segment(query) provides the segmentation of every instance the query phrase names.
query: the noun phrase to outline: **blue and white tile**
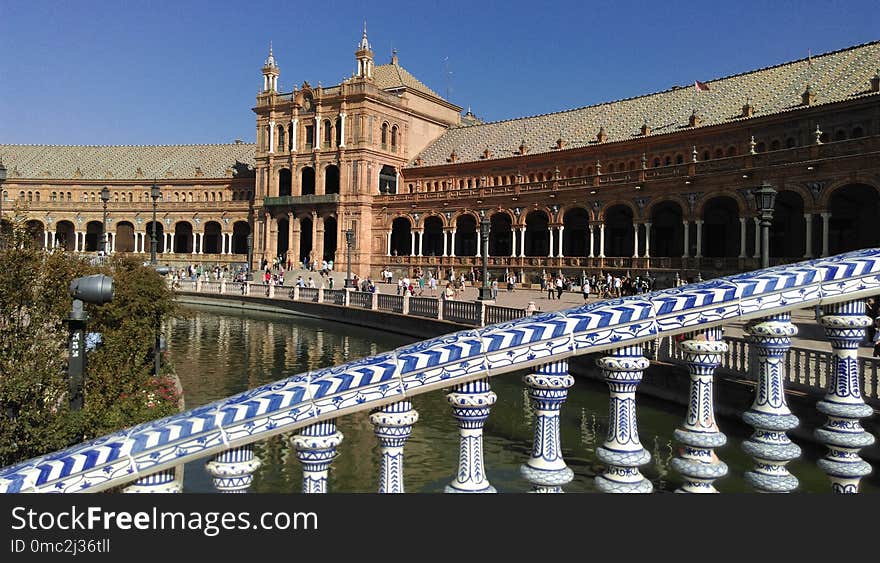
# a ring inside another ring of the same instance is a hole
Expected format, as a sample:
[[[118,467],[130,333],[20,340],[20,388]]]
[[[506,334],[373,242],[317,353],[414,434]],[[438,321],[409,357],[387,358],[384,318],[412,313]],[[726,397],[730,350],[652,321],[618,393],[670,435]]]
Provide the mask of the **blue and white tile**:
[[[665,290],[652,296],[651,301],[654,306],[654,312],[659,332],[677,331],[682,328],[693,327],[712,322],[718,322],[738,316],[740,312],[740,294],[738,286],[722,278],[680,288]]]
[[[213,432],[221,427],[223,412],[217,409],[224,401],[207,405],[163,419],[147,423],[133,427],[127,434],[127,440],[131,442],[130,449],[131,455],[136,456],[141,452],[155,449],[166,444],[171,444],[204,434]]]
[[[572,336],[577,320],[567,317],[564,312],[537,315],[482,329],[480,333],[486,353],[487,365],[490,375],[495,370],[505,372],[521,367],[527,367],[551,358],[558,360],[573,354]]]
[[[130,458],[116,460],[99,468],[73,474],[72,476],[63,478],[43,485],[34,487],[31,492],[44,493],[68,493],[89,492],[104,487],[112,487],[114,480],[131,479],[135,473],[135,468],[132,464]]]
[[[309,387],[315,417],[329,412],[346,410],[373,402],[384,401],[389,398],[403,395],[397,358],[395,352],[372,356],[336,367],[316,371],[309,374]]]
[[[483,344],[478,333],[472,330],[467,330],[399,348],[396,352],[405,393],[411,393],[418,388],[421,393],[429,389],[452,385],[458,379],[476,374],[486,374],[486,361],[483,352]]]
[[[254,423],[264,420],[270,416],[284,414],[296,420],[309,416],[312,410],[311,403],[310,377],[306,375],[298,375],[270,384],[261,386],[223,402],[215,403],[221,426],[227,433],[232,428],[240,429],[242,425],[249,422]]]
[[[607,300],[566,311],[566,317],[574,322],[572,344],[573,350],[578,350],[627,341],[656,334],[658,329],[654,317],[654,307],[648,298],[651,294],[646,295]]]

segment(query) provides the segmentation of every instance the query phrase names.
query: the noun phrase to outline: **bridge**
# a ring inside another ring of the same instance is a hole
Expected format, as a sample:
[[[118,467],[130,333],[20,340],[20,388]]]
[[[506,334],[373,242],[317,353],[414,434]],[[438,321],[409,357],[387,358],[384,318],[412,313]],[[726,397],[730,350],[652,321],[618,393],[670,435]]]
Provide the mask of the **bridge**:
[[[755,431],[742,447],[756,462],[744,479],[760,492],[789,492],[797,489],[798,479],[785,468],[801,451],[786,434],[800,423],[787,406],[785,394],[791,339],[798,331],[791,321],[791,312],[820,305],[820,322],[831,348],[826,394],[816,407],[827,419],[814,435],[828,450],[818,462],[837,493],[855,493],[871,467],[858,453],[876,440],[858,422],[874,413],[862,395],[867,385],[876,399],[878,377],[861,367],[856,351],[870,320],[864,314],[864,298],[880,293],[880,248],[864,250],[731,276],[685,286],[466,329],[337,366],[292,376],[170,417],[143,424],[0,470],[0,492],[180,492],[176,466],[204,458],[218,492],[246,492],[261,462],[253,454],[253,443],[287,433],[303,466],[303,493],[327,492],[327,474],[344,436],[336,430],[336,418],[368,410],[383,454],[379,493],[404,493],[403,459],[405,443],[419,417],[410,400],[416,395],[445,389],[460,432],[459,464],[446,492],[494,492],[485,475],[482,451],[482,429],[496,399],[491,389],[491,378],[528,370],[523,380],[535,412],[535,433],[531,453],[521,470],[536,492],[561,492],[574,475],[562,457],[558,416],[574,379],[568,372],[568,360],[579,355],[604,353],[597,361],[610,392],[608,435],[597,453],[606,468],[595,480],[599,491],[651,493],[652,485],[638,470],[651,459],[638,437],[636,391],[652,356],[665,346],[667,356],[681,359],[690,374],[689,402],[675,437],[682,447],[672,466],[684,477],[681,492],[716,492],[713,483],[729,470],[713,451],[727,441],[714,416],[713,377],[721,363],[751,371],[757,382],[754,401],[741,416]],[[732,354],[723,333],[725,325],[745,321],[746,338]],[[745,345],[753,350],[752,362],[742,360]]]

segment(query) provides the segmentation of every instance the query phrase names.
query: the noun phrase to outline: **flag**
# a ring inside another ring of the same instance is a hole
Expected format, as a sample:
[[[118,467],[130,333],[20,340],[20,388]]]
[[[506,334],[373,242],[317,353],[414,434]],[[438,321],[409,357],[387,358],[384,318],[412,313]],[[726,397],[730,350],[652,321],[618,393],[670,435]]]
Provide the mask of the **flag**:
[[[709,87],[708,85],[701,82],[695,80],[694,83],[694,87],[696,91],[709,91]]]

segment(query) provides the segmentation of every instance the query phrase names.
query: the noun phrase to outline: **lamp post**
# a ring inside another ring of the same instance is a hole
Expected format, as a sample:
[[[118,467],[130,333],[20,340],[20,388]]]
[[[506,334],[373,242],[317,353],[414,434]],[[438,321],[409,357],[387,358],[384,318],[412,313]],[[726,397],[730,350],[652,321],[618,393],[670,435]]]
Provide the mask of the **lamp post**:
[[[347,252],[347,276],[345,282],[345,288],[354,288],[351,269],[351,254],[354,238],[354,231],[351,229],[347,229],[345,232],[345,236]]]
[[[154,182],[151,188],[151,197],[153,204],[153,210],[151,234],[151,242],[150,261],[151,265],[155,266],[157,262],[156,255],[157,250],[156,227],[157,201],[160,197],[160,187]]]
[[[103,255],[107,256],[107,205],[110,198],[110,192],[108,187],[104,186],[100,193],[100,198],[103,204],[102,236],[101,237],[101,248]]]
[[[253,202],[251,201],[249,206],[248,215],[249,232],[246,238],[247,250],[247,266],[246,281],[253,281],[252,267],[253,261]]]
[[[7,177],[7,168],[3,164],[1,159],[0,161],[0,249],[4,248],[3,247],[3,238],[2,215],[2,207],[4,196],[3,185]]]
[[[482,283],[479,291],[478,300],[483,301],[492,300],[492,294],[491,287],[488,280],[488,250],[490,227],[490,221],[484,209],[479,212],[481,217],[480,226],[481,246],[482,268]]]
[[[762,268],[768,268],[770,259],[769,244],[769,230],[772,220],[777,192],[766,180],[760,187],[754,189],[753,193],[759,214],[762,242],[761,254],[762,260]]]

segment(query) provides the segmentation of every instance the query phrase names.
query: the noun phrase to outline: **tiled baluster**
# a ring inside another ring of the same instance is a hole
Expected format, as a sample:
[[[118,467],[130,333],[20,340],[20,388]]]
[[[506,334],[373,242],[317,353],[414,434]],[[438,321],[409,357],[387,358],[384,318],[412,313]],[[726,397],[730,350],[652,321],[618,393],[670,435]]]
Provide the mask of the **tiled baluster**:
[[[413,409],[411,401],[400,401],[380,408],[371,415],[370,419],[375,428],[375,432],[380,441],[380,445],[382,453],[382,464],[379,488],[379,493],[404,493],[403,464],[403,451],[405,443],[411,434],[413,426],[418,419],[418,413]]]
[[[597,450],[597,457],[608,466],[603,473],[595,478],[596,485],[602,492],[625,493],[650,493],[653,489],[652,483],[641,475],[638,467],[647,464],[652,458],[639,441],[635,403],[635,392],[649,363],[642,355],[641,345],[633,345],[614,350],[610,356],[599,358],[597,362],[610,389],[610,405],[608,434],[605,442]]]
[[[182,485],[176,478],[176,472],[175,468],[169,468],[137,479],[133,484],[123,488],[123,493],[180,493],[182,489]]]
[[[718,459],[713,450],[726,444],[726,436],[720,432],[715,419],[713,401],[713,376],[722,359],[722,355],[728,351],[728,346],[722,339],[722,331],[720,327],[707,330],[679,343],[689,370],[690,382],[688,409],[684,426],[674,431],[675,439],[685,445],[682,453],[672,461],[672,467],[684,476],[685,483],[675,492],[698,493],[718,493],[713,485],[713,481],[724,476],[728,473],[727,465]]]
[[[791,337],[797,334],[797,329],[790,321],[790,313],[785,313],[750,322],[746,327],[750,343],[755,351],[758,369],[755,401],[743,415],[743,420],[756,429],[751,437],[742,444],[742,449],[756,460],[755,470],[744,473],[745,480],[760,492],[790,492],[798,487],[798,479],[786,470],[785,464],[801,455],[801,449],[789,440],[785,432],[798,426],[798,419],[789,411],[784,392],[784,357],[791,344]]]
[[[330,466],[337,453],[337,448],[344,436],[336,430],[335,420],[328,420],[303,428],[302,433],[292,436],[292,443],[296,450],[296,455],[303,466],[303,478],[302,493],[327,493],[327,479]]]
[[[215,488],[221,493],[245,493],[253,481],[253,475],[261,465],[261,460],[253,455],[253,446],[248,445],[230,449],[220,453],[211,461],[206,464],[206,470],[213,478]]]
[[[859,449],[872,445],[876,439],[862,428],[858,419],[871,416],[874,410],[864,402],[860,387],[858,363],[858,347],[864,335],[864,329],[871,324],[871,319],[865,315],[865,305],[862,300],[824,306],[820,322],[832,346],[834,357],[834,365],[831,371],[826,396],[816,404],[816,409],[827,416],[826,424],[815,430],[815,437],[829,448],[825,458],[818,461],[818,465],[830,478],[835,493],[857,493],[860,479],[871,473],[871,466],[858,456]]]
[[[567,389],[574,384],[574,379],[568,372],[568,364],[567,359],[542,365],[524,378],[535,414],[535,430],[532,454],[529,460],[521,466],[521,475],[534,485],[534,492],[543,493],[563,493],[562,486],[573,479],[573,472],[564,462],[561,449],[560,432],[560,409],[567,396]]]
[[[489,414],[491,406],[495,403],[497,396],[490,388],[488,378],[461,384],[456,386],[454,391],[447,395],[447,399],[452,406],[453,415],[458,421],[460,437],[459,458],[459,466],[457,476],[444,490],[448,493],[493,493],[497,491],[486,480],[483,457],[483,425]]]

